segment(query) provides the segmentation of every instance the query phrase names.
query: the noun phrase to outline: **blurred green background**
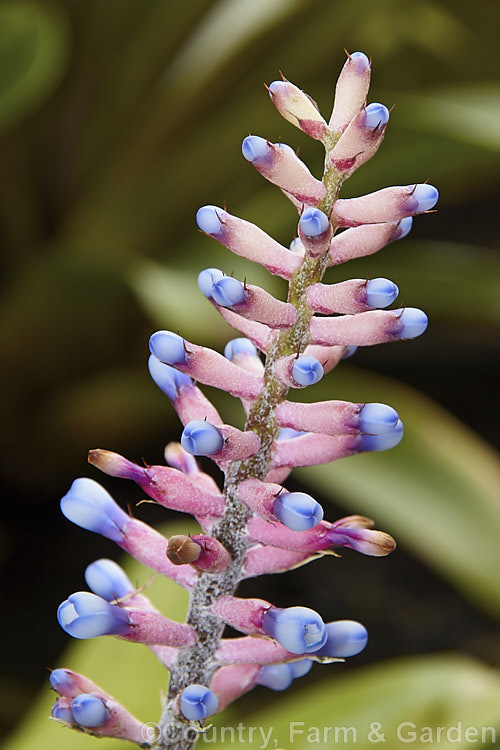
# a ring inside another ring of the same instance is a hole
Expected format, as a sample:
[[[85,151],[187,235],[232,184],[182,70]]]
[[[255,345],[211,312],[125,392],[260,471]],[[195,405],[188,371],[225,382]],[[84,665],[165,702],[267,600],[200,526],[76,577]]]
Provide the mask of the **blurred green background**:
[[[221,349],[231,333],[196,289],[196,275],[203,267],[216,266],[283,294],[282,283],[199,234],[193,217],[200,204],[214,203],[258,224],[286,245],[294,236],[297,214],[278,190],[261,179],[241,158],[240,143],[249,132],[290,143],[319,176],[322,148],[280,118],[262,87],[283,73],[313,96],[328,118],[336,77],[348,51],[361,49],[374,58],[370,100],[395,106],[384,143],[377,156],[344,186],[344,198],[389,185],[430,181],[442,191],[438,212],[416,219],[411,235],[374,256],[328,272],[330,281],[366,275],[391,277],[400,287],[400,303],[424,308],[431,322],[423,339],[360,351],[314,389],[310,397],[386,401],[399,410],[407,429],[404,443],[388,454],[362,455],[331,466],[295,472],[296,487],[309,487],[326,504],[328,517],[354,512],[368,514],[399,540],[399,550],[388,559],[374,560],[348,553],[278,577],[246,583],[241,593],[269,598],[281,605],[299,601],[320,610],[326,619],[358,618],[368,626],[372,637],[366,653],[347,664],[316,669],[284,697],[259,690],[232,708],[227,719],[274,725],[280,746],[289,746],[285,725],[291,715],[311,724],[360,725],[359,745],[370,721],[382,721],[388,729],[386,748],[399,747],[393,730],[399,721],[500,727],[499,563],[500,513],[497,416],[499,300],[500,84],[498,73],[499,0],[469,3],[464,0],[192,0],[4,0],[0,2],[0,236],[2,252],[1,342],[3,511],[0,520],[3,596],[0,721],[10,749],[92,747],[92,740],[46,722],[50,701],[45,666],[80,667],[147,720],[156,720],[164,678],[151,657],[136,647],[103,641],[81,645],[63,657],[69,640],[55,622],[55,608],[70,592],[82,588],[83,567],[99,556],[119,556],[110,543],[72,527],[59,514],[58,501],[76,475],[99,476],[86,462],[87,449],[101,447],[122,452],[132,459],[160,463],[164,444],[180,435],[174,411],[148,377],[146,366],[148,335],[158,327],[180,330],[189,339]],[[157,601],[167,614],[182,616],[183,601],[173,587],[157,585]],[[137,489],[107,478],[105,484],[124,505],[142,499]],[[155,524],[180,520],[160,509],[140,506],[138,516]],[[241,423],[241,408],[214,392],[226,420]],[[142,584],[149,574],[135,567],[134,576]],[[297,738],[292,748],[308,747]]]

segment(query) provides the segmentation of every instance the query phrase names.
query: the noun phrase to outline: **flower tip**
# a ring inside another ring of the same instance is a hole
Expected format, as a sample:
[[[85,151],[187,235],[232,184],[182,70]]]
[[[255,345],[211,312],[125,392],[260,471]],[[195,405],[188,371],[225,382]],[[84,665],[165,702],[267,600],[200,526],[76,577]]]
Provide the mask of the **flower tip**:
[[[51,717],[57,721],[59,721],[69,725],[75,724],[72,713],[69,707],[60,705],[60,704],[57,700],[56,703],[52,706],[51,711]]]
[[[399,329],[397,338],[404,339],[413,339],[423,334],[427,328],[428,324],[428,318],[424,311],[417,308],[403,308],[405,309],[393,311],[398,315]]]
[[[406,217],[400,220],[397,225],[394,233],[392,238],[393,242],[395,240],[401,239],[408,235],[412,227],[413,221],[413,217],[409,216],[411,217]]]
[[[326,627],[327,639],[325,644],[320,650],[315,653],[316,656],[326,656],[332,658],[343,658],[353,656],[361,652],[366,646],[368,639],[368,633],[365,627],[357,621],[343,620],[327,623]]]
[[[233,361],[234,357],[239,354],[247,354],[251,356],[258,356],[257,350],[253,343],[248,338],[241,337],[230,340],[225,346],[224,351],[224,355],[228,360]]]
[[[302,214],[299,222],[301,231],[306,237],[315,238],[325,233],[329,229],[330,223],[328,217],[319,209],[310,207],[305,209]]]
[[[73,699],[71,705],[71,712],[76,723],[87,728],[93,728],[101,726],[107,721],[107,710],[103,702],[98,696],[91,694],[80,694]]]
[[[162,362],[153,355],[150,355],[148,362],[148,368],[151,378],[155,383],[171,401],[176,401],[182,387],[189,387],[193,385],[193,381],[189,376]]]
[[[251,163],[265,160],[269,155],[271,147],[266,139],[255,135],[249,135],[242,141],[242,154],[247,161]]]
[[[389,279],[383,278],[375,278],[368,281],[365,288],[366,298],[366,304],[375,309],[386,308],[395,301],[399,293],[399,289],[397,285]]]
[[[367,106],[364,111],[364,127],[369,130],[373,130],[385,127],[389,119],[390,115],[389,109],[385,105],[378,103],[372,103]]]
[[[110,602],[131,594],[134,592],[134,587],[123,569],[115,562],[109,559],[100,559],[88,565],[84,575],[86,583],[93,593]]]
[[[198,275],[197,280],[198,286],[203,295],[208,299],[212,299],[212,291],[213,285],[224,277],[224,273],[220,269],[212,268],[208,268],[201,271]]]
[[[152,334],[149,340],[149,347],[151,354],[162,363],[172,365],[184,363],[186,359],[185,343],[182,337],[170,331],[162,330]]]
[[[323,508],[316,500],[306,493],[298,492],[289,493],[284,491],[278,495],[273,505],[273,512],[280,522],[290,529],[296,531],[303,531],[311,528],[319,523],[323,518]]]
[[[217,235],[221,233],[222,229],[222,224],[220,218],[219,218],[222,211],[219,207],[211,205],[206,205],[197,210],[196,217],[196,222],[200,230],[210,235]]]
[[[294,672],[292,668],[292,664],[275,664],[273,665],[264,665],[259,671],[257,678],[257,683],[275,691],[282,691],[287,689],[293,681],[294,677]]]
[[[70,675],[67,670],[59,668],[52,671],[49,678],[50,684],[53,689],[59,694],[63,695],[70,689],[72,682]]]
[[[399,418],[394,429],[383,434],[364,434],[360,436],[360,441],[358,449],[359,452],[375,452],[388,450],[398,445],[402,440],[404,429],[403,424]]]
[[[413,213],[421,213],[430,210],[435,206],[439,199],[439,192],[435,186],[426,183],[416,185],[411,194],[410,203],[411,209]]]
[[[355,65],[358,72],[362,73],[371,68],[370,61],[366,54],[357,50],[356,52],[348,54],[348,62]]]
[[[301,355],[294,362],[291,372],[293,380],[300,386],[310,386],[320,381],[324,374],[324,370],[321,364],[316,358],[311,355]]]
[[[244,302],[246,297],[245,292],[244,285],[238,280],[228,276],[225,276],[214,283],[212,289],[212,299],[219,305],[226,308],[230,308],[236,305]]]
[[[203,685],[197,684],[193,684],[185,688],[180,697],[180,710],[186,719],[194,721],[201,721],[205,719],[216,712],[218,707],[218,700],[215,694],[208,688]]]
[[[224,439],[220,431],[213,425],[207,421],[199,420],[193,420],[186,424],[181,437],[181,445],[187,452],[193,455],[208,456],[217,454],[222,450],[224,443]]]
[[[391,407],[385,404],[377,403],[367,403],[362,408],[360,414],[360,428],[363,433],[374,435],[381,435],[392,432],[397,426],[399,419],[398,413]]]

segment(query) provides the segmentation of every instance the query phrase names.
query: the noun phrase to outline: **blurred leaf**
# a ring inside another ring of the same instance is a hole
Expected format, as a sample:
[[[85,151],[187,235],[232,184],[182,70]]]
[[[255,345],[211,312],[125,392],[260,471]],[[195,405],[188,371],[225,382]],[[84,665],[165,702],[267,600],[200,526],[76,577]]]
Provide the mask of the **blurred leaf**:
[[[397,101],[406,122],[411,122],[413,126],[458,139],[463,142],[488,148],[496,152],[500,151],[500,85],[490,82],[475,82],[471,84],[461,84],[450,87],[434,89],[423,94],[402,92],[385,93],[387,100]]]
[[[279,698],[273,696],[272,707],[248,718],[248,725],[273,729],[270,748],[275,740],[279,746],[302,750],[308,750],[312,747],[324,749],[339,745],[354,745],[361,750],[373,748],[377,725],[386,738],[382,745],[387,750],[400,750],[403,744],[397,736],[397,727],[404,722],[414,722],[418,731],[423,727],[431,727],[435,733],[436,727],[462,726],[462,739],[458,742],[456,732],[448,740],[445,734],[438,743],[440,748],[461,748],[470,746],[464,738],[465,727],[472,726],[478,728],[480,739],[482,727],[500,727],[500,677],[498,673],[474,660],[451,654],[403,659],[359,670],[355,674],[343,677],[337,676],[305,690],[298,689],[296,695]],[[302,725],[303,734],[290,735],[291,722],[297,722],[299,731]],[[491,732],[486,734],[486,741],[477,740],[478,747],[488,744],[491,738]],[[260,738],[248,745],[248,749],[262,747]],[[323,730],[331,726],[330,734],[323,740]],[[353,728],[350,734],[343,735],[342,727]],[[338,668],[322,666],[323,670]],[[402,728],[403,736],[410,730]],[[418,740],[412,746],[422,746]],[[335,727],[339,732],[335,740]]]
[[[360,402],[371,401],[387,402],[396,408],[405,424],[405,437],[399,446],[388,452],[365,454],[329,464],[298,471],[305,482],[329,495],[351,512],[366,514],[376,519],[376,525],[394,535],[396,539],[447,578],[470,599],[491,614],[500,616],[500,578],[494,574],[500,562],[500,498],[498,493],[500,478],[498,459],[489,446],[431,400],[395,381],[346,367],[333,375],[336,398]],[[331,385],[320,384],[315,390],[314,398],[331,398]]]
[[[428,313],[431,321],[450,320],[457,326],[460,321],[467,323],[476,332],[476,325],[500,325],[500,300],[497,281],[500,274],[500,258],[496,250],[455,243],[432,241],[422,243],[408,238],[403,244],[395,243],[376,255],[350,262],[348,272],[349,277],[365,277],[387,276],[395,281],[400,287],[400,304],[413,304],[414,299]],[[342,269],[331,269],[326,279],[330,281],[342,279]]]
[[[8,0],[0,5],[0,131],[7,129],[40,105],[53,91],[61,79],[67,64],[69,48],[69,30],[67,20],[60,7],[52,3],[42,4],[28,0]]]

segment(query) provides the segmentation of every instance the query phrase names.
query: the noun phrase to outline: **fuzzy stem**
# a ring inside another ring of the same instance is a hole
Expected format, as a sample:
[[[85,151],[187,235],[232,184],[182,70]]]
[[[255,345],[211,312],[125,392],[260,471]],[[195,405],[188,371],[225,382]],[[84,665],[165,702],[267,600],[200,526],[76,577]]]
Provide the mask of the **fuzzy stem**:
[[[238,498],[239,483],[251,477],[264,479],[269,469],[272,444],[278,429],[275,417],[275,408],[287,395],[288,388],[278,381],[274,373],[274,364],[280,357],[302,353],[308,344],[310,323],[312,312],[307,302],[306,293],[310,285],[320,282],[328,265],[328,253],[318,258],[305,257],[300,267],[289,283],[288,301],[297,307],[298,319],[295,325],[278,333],[267,352],[262,393],[250,409],[244,430],[253,430],[261,438],[261,446],[256,455],[246,460],[232,462],[226,474],[224,490],[226,501],[226,514],[210,532],[231,554],[232,564],[221,574],[202,574],[191,593],[187,621],[197,632],[198,644],[194,647],[180,649],[176,662],[172,667],[168,696],[160,721],[160,738],[155,748],[159,750],[192,750],[197,740],[197,733],[186,731],[190,725],[178,712],[175,703],[176,696],[190,684],[199,683],[208,686],[215,670],[215,656],[225,625],[212,611],[213,602],[221,596],[234,594],[240,581],[246,546],[246,525],[252,513]],[[328,155],[336,137],[332,135],[333,142],[325,144],[326,155],[323,181],[328,191],[320,207],[329,216],[341,186],[340,174],[330,165]]]

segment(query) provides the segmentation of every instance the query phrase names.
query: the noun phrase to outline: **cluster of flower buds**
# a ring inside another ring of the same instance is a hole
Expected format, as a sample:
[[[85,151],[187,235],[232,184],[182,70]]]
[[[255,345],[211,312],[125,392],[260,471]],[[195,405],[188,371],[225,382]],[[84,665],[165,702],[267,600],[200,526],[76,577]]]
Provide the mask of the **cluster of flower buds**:
[[[235,253],[289,281],[288,301],[277,300],[264,290],[209,267],[198,274],[199,290],[242,336],[229,341],[221,354],[165,329],[150,336],[149,371],[154,382],[168,396],[183,425],[181,440],[165,448],[165,465],[140,465],[107,450],[91,450],[88,461],[110,476],[133,480],[154,501],[169,509],[193,515],[202,533],[167,538],[120,508],[104,488],[92,479],[78,478],[61,501],[62,512],[72,523],[107,537],[147,567],[175,581],[191,593],[187,622],[178,624],[158,611],[144,594],[136,591],[121,568],[107,559],[91,564],[84,575],[90,591],[72,594],[58,609],[60,627],[77,639],[108,635],[145,644],[170,671],[170,688],[159,726],[179,724],[201,729],[200,723],[258,684],[280,691],[308,672],[314,662],[338,661],[359,653],[367,643],[367,630],[358,622],[343,620],[325,623],[317,612],[303,606],[280,608],[265,600],[236,598],[235,589],[242,579],[288,570],[344,547],[372,556],[385,556],[395,548],[394,540],[363,516],[351,516],[332,522],[324,520],[322,507],[309,493],[289,491],[283,484],[294,467],[320,464],[356,454],[390,449],[401,441],[404,426],[391,405],[333,400],[314,403],[287,400],[288,390],[311,387],[358,347],[420,336],[428,325],[425,313],[416,308],[387,309],[399,295],[397,285],[385,278],[344,280],[331,285],[320,282],[327,267],[376,252],[410,232],[413,216],[431,210],[438,198],[437,189],[425,183],[388,188],[358,198],[338,199],[341,183],[378,150],[390,115],[384,105],[366,102],[372,66],[363,52],[349,55],[337,82],[333,112],[328,124],[309,96],[285,79],[268,86],[270,98],[284,118],[324,145],[326,153],[324,179],[316,179],[290,146],[252,135],[243,139],[242,156],[291,200],[299,214],[296,236],[288,249],[251,223],[210,204],[199,209],[196,219],[199,229]],[[51,685],[60,695],[53,709],[53,718],[96,735],[123,737],[148,747],[137,720],[89,680],[66,669],[52,672]],[[220,388],[241,401],[247,417],[243,431],[225,422],[198,384]],[[224,475],[223,489],[197,465],[196,456],[209,456]],[[242,633],[238,638],[222,638],[226,624]],[[154,747],[178,747],[163,738]]]

